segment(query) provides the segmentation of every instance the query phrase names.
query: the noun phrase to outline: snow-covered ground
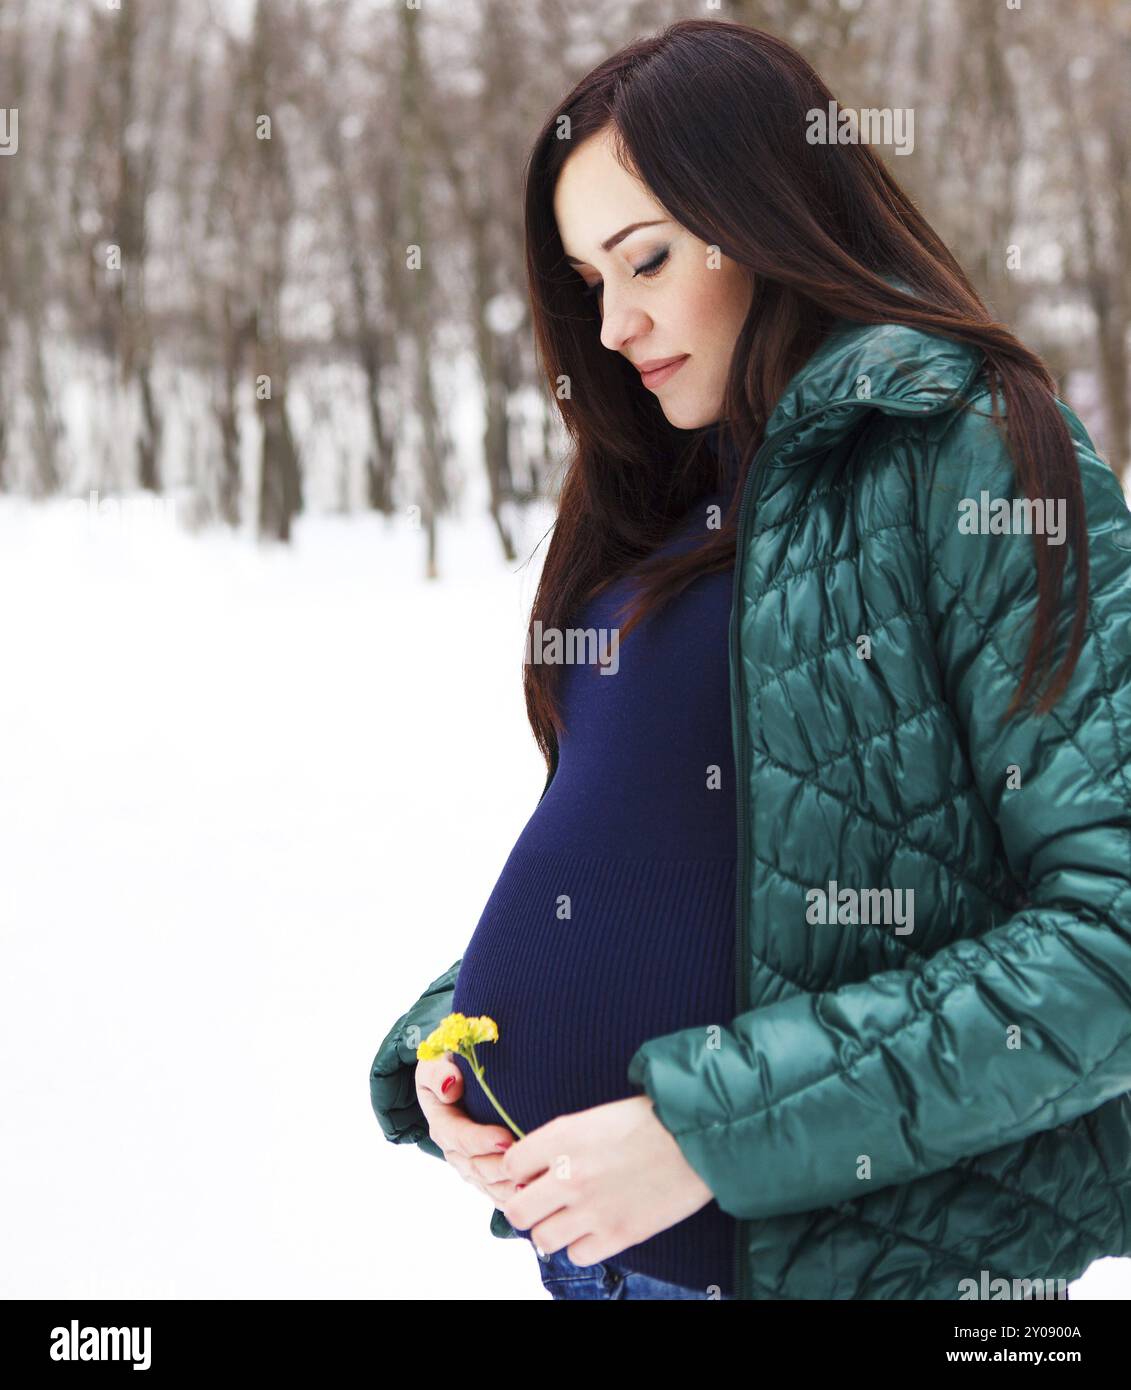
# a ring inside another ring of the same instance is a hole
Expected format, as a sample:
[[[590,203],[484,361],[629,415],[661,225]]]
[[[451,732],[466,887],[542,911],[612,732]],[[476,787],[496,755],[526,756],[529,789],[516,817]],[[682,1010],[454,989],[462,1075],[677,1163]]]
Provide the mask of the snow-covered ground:
[[[526,722],[520,685],[523,632],[541,557],[507,568],[486,519],[441,529],[442,580],[421,579],[423,537],[405,522],[366,517],[303,517],[293,548],[259,548],[246,537],[211,530],[190,536],[163,512],[0,498],[0,748],[0,1047],[0,1183],[7,1194],[0,1293],[9,1298],[377,1298],[420,1297],[545,1298],[528,1243],[490,1236],[490,1203],[438,1160],[385,1142],[368,1104],[368,1067],[380,1038],[427,983],[461,955],[510,848],[538,799],[545,775]],[[1131,1297],[1131,1261],[1100,1261],[1072,1290],[1074,1297]],[[543,508],[527,514],[519,555],[529,555],[550,518]]]
[[[260,549],[243,535],[187,534],[160,512],[0,500],[0,741],[1,1112],[0,1183],[7,1195],[0,1290],[5,1297],[388,1298],[437,1289],[455,1249],[463,1271],[482,1261],[482,1296],[545,1297],[529,1246],[490,1235],[491,1204],[438,1160],[385,1142],[368,1103],[368,1068],[379,1041],[421,988],[461,955],[509,850],[540,795],[545,772],[526,723],[520,684],[525,621],[544,546],[529,565],[506,566],[486,520],[441,530],[442,581],[424,583],[422,533],[373,517],[303,517],[293,549]],[[520,561],[536,546],[550,513],[530,512]]]

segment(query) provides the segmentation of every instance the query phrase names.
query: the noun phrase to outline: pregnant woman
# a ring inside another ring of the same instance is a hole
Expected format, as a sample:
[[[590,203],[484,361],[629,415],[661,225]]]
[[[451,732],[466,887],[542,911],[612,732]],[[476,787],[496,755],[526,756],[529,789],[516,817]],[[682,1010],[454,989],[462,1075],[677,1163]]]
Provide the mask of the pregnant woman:
[[[526,195],[528,279],[539,352],[573,447],[533,611],[524,680],[530,721],[549,776],[463,954],[391,1028],[371,1065],[371,1102],[387,1137],[444,1158],[494,1203],[493,1233],[529,1237],[543,1282],[555,1298],[1055,1298],[1098,1257],[1131,1254],[1131,524],[1119,484],[1038,358],[990,315],[964,273],[868,144],[811,139],[833,96],[799,54],[769,35],[735,24],[687,20],[602,62],[550,115],[531,152]],[[417,1062],[416,1046],[451,1011],[495,1018],[500,1041],[478,1048],[494,1092],[526,1137],[516,1141],[459,1055]]]

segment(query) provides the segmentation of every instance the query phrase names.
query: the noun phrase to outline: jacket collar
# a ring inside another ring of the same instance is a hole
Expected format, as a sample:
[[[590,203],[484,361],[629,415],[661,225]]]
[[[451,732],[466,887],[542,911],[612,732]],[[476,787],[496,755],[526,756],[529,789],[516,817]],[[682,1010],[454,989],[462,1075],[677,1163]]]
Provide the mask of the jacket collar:
[[[768,466],[783,467],[828,446],[851,427],[864,409],[875,409],[890,414],[932,413],[958,404],[977,375],[985,356],[978,347],[897,323],[865,324],[841,321],[787,385],[771,413],[765,433],[766,445],[772,445],[775,437],[788,435],[783,447],[774,448]]]

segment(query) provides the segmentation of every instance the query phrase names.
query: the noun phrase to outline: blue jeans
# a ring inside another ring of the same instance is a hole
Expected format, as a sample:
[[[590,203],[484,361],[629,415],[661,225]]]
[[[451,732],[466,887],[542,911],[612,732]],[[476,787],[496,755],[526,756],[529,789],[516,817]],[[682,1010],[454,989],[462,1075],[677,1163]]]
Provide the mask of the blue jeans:
[[[710,1300],[706,1292],[657,1279],[622,1267],[611,1260],[584,1266],[575,1266],[564,1249],[539,1258],[539,1270],[543,1284],[555,1300],[575,1299],[580,1300],[649,1299],[658,1300]],[[720,1293],[719,1298],[733,1301],[732,1296]]]
[[[539,1270],[543,1285],[555,1300],[575,1299],[580,1300],[648,1299],[657,1300],[708,1300],[706,1292],[657,1279],[625,1268],[611,1260],[586,1266],[575,1266],[564,1249],[539,1258]],[[733,1296],[720,1293],[720,1300],[734,1301]],[[1067,1286],[1062,1298],[1069,1299]]]

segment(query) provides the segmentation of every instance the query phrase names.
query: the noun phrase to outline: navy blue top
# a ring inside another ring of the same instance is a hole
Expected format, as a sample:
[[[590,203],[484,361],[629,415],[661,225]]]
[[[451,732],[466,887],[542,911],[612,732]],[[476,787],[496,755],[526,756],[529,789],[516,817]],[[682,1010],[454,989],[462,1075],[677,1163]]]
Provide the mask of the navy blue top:
[[[564,723],[555,775],[513,848],[462,959],[451,1010],[495,1019],[500,1041],[477,1048],[488,1083],[514,1122],[526,1133],[561,1115],[641,1094],[626,1078],[628,1062],[643,1041],[679,1029],[728,1025],[735,1014],[736,798],[730,715],[728,637],[733,569],[698,578],[603,654],[613,674],[602,674],[599,666],[565,665],[558,688]],[[712,1201],[689,1218],[614,1256],[612,1264],[707,1292],[712,1284],[732,1295],[738,1224]],[[728,490],[709,492],[691,507],[659,549],[687,548],[720,524],[735,480],[732,466]],[[625,576],[584,605],[575,626],[605,630],[608,639],[632,582]],[[480,1123],[502,1123],[463,1058],[456,1059],[464,1074],[464,1108]]]

